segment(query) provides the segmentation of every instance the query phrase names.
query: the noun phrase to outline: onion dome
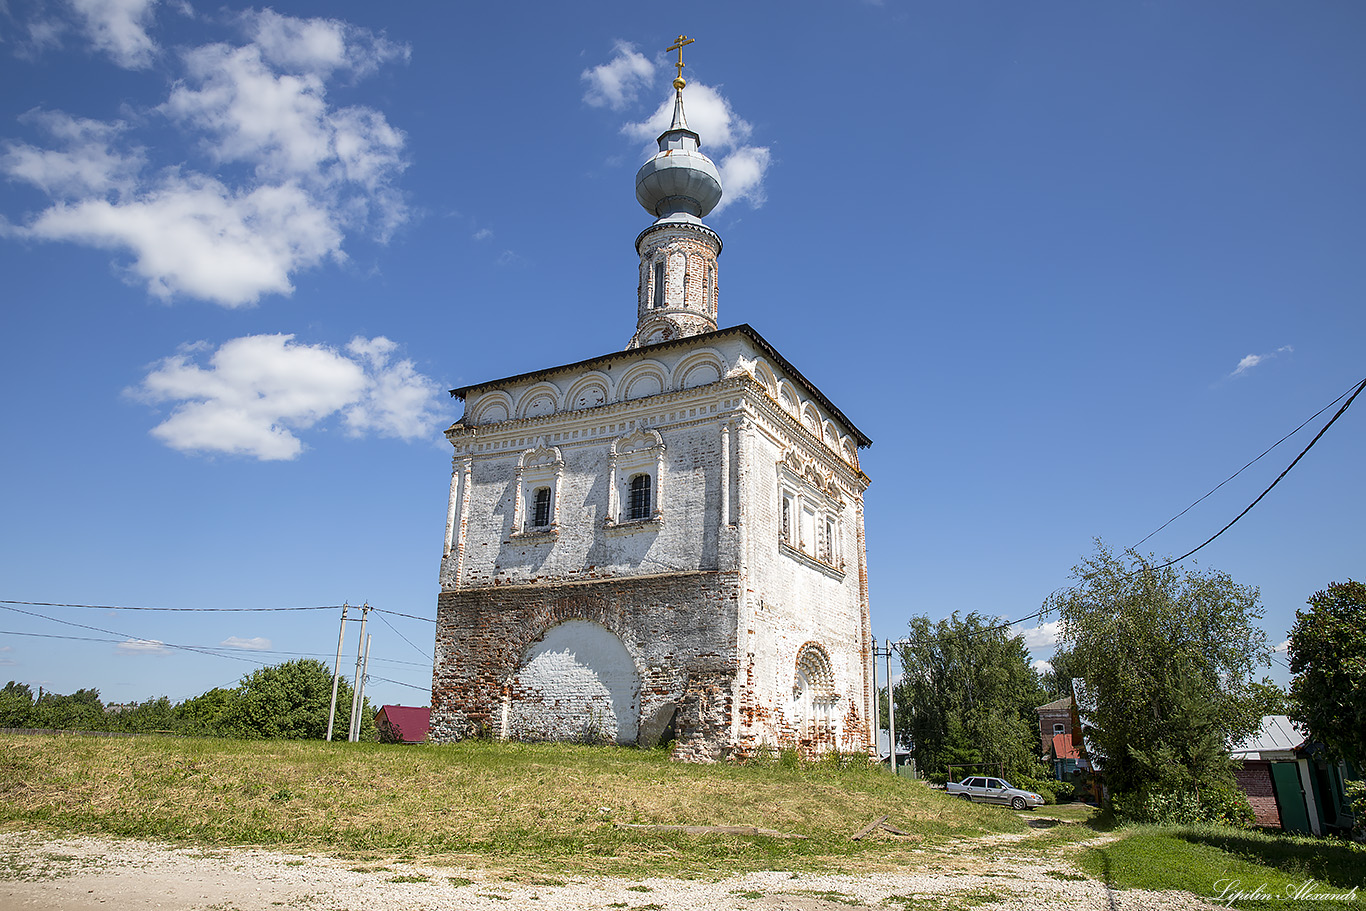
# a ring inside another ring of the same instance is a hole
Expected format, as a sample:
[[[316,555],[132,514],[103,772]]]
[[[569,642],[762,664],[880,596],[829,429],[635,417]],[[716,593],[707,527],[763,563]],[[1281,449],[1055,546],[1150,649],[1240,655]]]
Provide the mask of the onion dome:
[[[696,218],[706,217],[722,199],[722,189],[717,169],[713,162],[699,151],[700,139],[698,134],[688,128],[683,108],[682,91],[685,83],[681,76],[674,81],[676,92],[673,120],[670,128],[658,137],[659,152],[640,168],[636,177],[636,198],[647,211],[661,219],[679,215],[690,215]]]

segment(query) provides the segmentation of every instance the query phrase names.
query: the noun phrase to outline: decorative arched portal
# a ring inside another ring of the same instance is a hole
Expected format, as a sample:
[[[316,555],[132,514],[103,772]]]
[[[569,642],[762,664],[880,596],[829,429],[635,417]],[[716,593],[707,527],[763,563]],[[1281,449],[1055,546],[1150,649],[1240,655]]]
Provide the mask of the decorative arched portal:
[[[839,724],[837,709],[839,697],[835,690],[834,674],[828,654],[822,646],[808,641],[798,652],[794,678],[792,716],[797,726],[799,739],[814,748],[832,747],[837,743]]]
[[[640,684],[636,665],[619,638],[600,624],[584,620],[568,620],[553,627],[528,649],[504,691],[502,735],[510,739],[594,742],[636,743],[639,726]]]

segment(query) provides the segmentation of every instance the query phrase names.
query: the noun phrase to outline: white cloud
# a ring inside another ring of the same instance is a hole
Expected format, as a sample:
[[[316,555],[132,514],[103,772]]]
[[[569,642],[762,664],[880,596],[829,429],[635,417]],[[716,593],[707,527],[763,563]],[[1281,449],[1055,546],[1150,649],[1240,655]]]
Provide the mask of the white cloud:
[[[213,178],[196,175],[186,178],[173,177],[135,199],[113,202],[98,198],[54,205],[32,221],[26,231],[34,238],[75,241],[99,248],[130,252],[134,259],[129,271],[145,281],[149,293],[165,300],[183,294],[232,307],[254,304],[265,293],[291,294],[291,272],[316,265],[326,257],[341,258],[342,231],[335,214],[299,186],[290,184],[234,192]]]
[[[1025,647],[1030,651],[1056,645],[1061,625],[1061,621],[1053,621],[1030,628],[1024,628],[1016,625],[1012,630],[1014,634],[1023,636]]]
[[[1270,652],[1277,653],[1287,653],[1290,641],[1288,638],[1272,648]]]
[[[269,9],[245,13],[243,18],[253,43],[260,48],[266,59],[282,69],[326,75],[336,70],[348,70],[360,76],[375,71],[383,64],[395,60],[408,61],[411,48],[390,41],[367,30],[336,19],[302,19],[281,15]]]
[[[116,644],[115,648],[120,654],[133,655],[156,654],[169,654],[171,650],[166,647],[165,643],[160,640],[150,639],[135,639],[131,638]]]
[[[305,430],[334,415],[341,414],[350,436],[371,434],[408,440],[424,435],[438,423],[437,385],[417,372],[409,359],[390,363],[397,345],[382,336],[367,340],[357,337],[347,347],[350,357],[327,346],[296,344],[292,335],[258,335],[230,340],[208,356],[208,368],[191,360],[208,346],[193,346],[160,362],[130,394],[147,402],[175,402],[171,415],[151,432],[173,449],[189,452],[240,454],[265,461],[295,459],[305,448],[296,431]]]
[[[240,649],[255,650],[269,650],[273,644],[270,639],[262,637],[255,637],[248,639],[235,636],[231,636],[220,643],[221,646]]]
[[[0,170],[12,177],[32,184],[53,197],[75,197],[129,192],[134,186],[134,179],[145,163],[144,149],[135,149],[125,153],[115,148],[128,125],[120,121],[106,122],[74,117],[59,111],[47,111],[35,108],[20,116],[19,121],[44,131],[65,148],[60,150],[39,148],[30,144],[8,141],[0,145]]]
[[[753,126],[736,114],[728,100],[713,87],[692,81],[684,91],[684,104],[688,127],[700,135],[702,151],[716,162],[722,180],[723,196],[716,212],[744,199],[757,208],[766,201],[763,180],[773,159],[769,147],[749,145]],[[646,144],[644,151],[651,155],[657,150],[653,142],[672,122],[674,99],[672,91],[651,115],[642,121],[626,123],[621,129],[626,136]]]
[[[488,239],[492,237],[494,232],[490,229],[486,228],[481,228],[472,235],[472,239],[479,241]]]
[[[150,66],[158,48],[147,33],[157,0],[67,0],[78,21],[80,28],[96,50],[106,53],[118,66],[128,69],[142,69]]]
[[[630,43],[619,41],[613,46],[616,54],[609,62],[585,70],[580,77],[589,84],[582,100],[594,107],[608,107],[614,110],[622,110],[635,101],[640,91],[648,87],[654,75],[654,65],[643,55],[636,51]]]
[[[1249,354],[1243,357],[1229,376],[1234,377],[1242,375],[1261,364],[1283,353],[1292,353],[1294,349],[1292,345],[1285,345],[1268,354]]]
[[[293,293],[293,274],[328,261],[344,261],[343,244],[349,232],[368,229],[383,240],[408,219],[408,208],[394,183],[405,168],[406,136],[373,107],[334,105],[327,97],[328,79],[339,72],[361,75],[392,59],[406,58],[408,49],[336,20],[301,20],[267,11],[247,14],[243,20],[256,41],[242,46],[214,43],[186,50],[178,57],[183,70],[164,103],[152,110],[177,124],[206,156],[205,168],[164,156],[153,171],[148,147],[133,145],[128,122],[81,119],[59,112],[31,111],[20,120],[50,136],[50,147],[14,141],[0,145],[0,173],[40,187],[53,203],[23,223],[1,225],[8,236],[84,244],[131,257],[126,270],[158,298],[193,297],[232,307],[255,304],[264,295]],[[148,3],[82,0],[90,10],[132,12],[152,9]]]
[[[1053,669],[1050,661],[1044,659],[1040,659],[1032,662],[1031,666],[1038,674],[1042,675],[1049,672]]]

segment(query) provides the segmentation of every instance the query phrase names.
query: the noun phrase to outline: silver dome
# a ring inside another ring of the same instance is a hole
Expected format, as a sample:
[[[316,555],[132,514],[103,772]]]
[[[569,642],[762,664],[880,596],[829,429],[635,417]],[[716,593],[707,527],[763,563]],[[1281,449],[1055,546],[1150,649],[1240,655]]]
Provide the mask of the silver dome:
[[[636,178],[636,198],[645,209],[659,218],[675,212],[687,212],[702,218],[710,213],[720,201],[723,193],[718,172],[713,162],[699,151],[670,147],[659,152],[639,169]]]

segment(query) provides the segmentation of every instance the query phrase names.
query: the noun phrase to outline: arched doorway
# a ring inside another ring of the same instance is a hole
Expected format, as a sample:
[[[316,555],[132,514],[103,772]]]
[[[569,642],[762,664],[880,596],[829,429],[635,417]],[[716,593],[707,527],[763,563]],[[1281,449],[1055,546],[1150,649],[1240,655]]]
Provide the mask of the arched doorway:
[[[505,696],[503,734],[511,739],[595,742],[636,743],[639,726],[640,683],[635,663],[618,637],[600,624],[583,620],[568,620],[552,628],[528,649],[507,687]]]

